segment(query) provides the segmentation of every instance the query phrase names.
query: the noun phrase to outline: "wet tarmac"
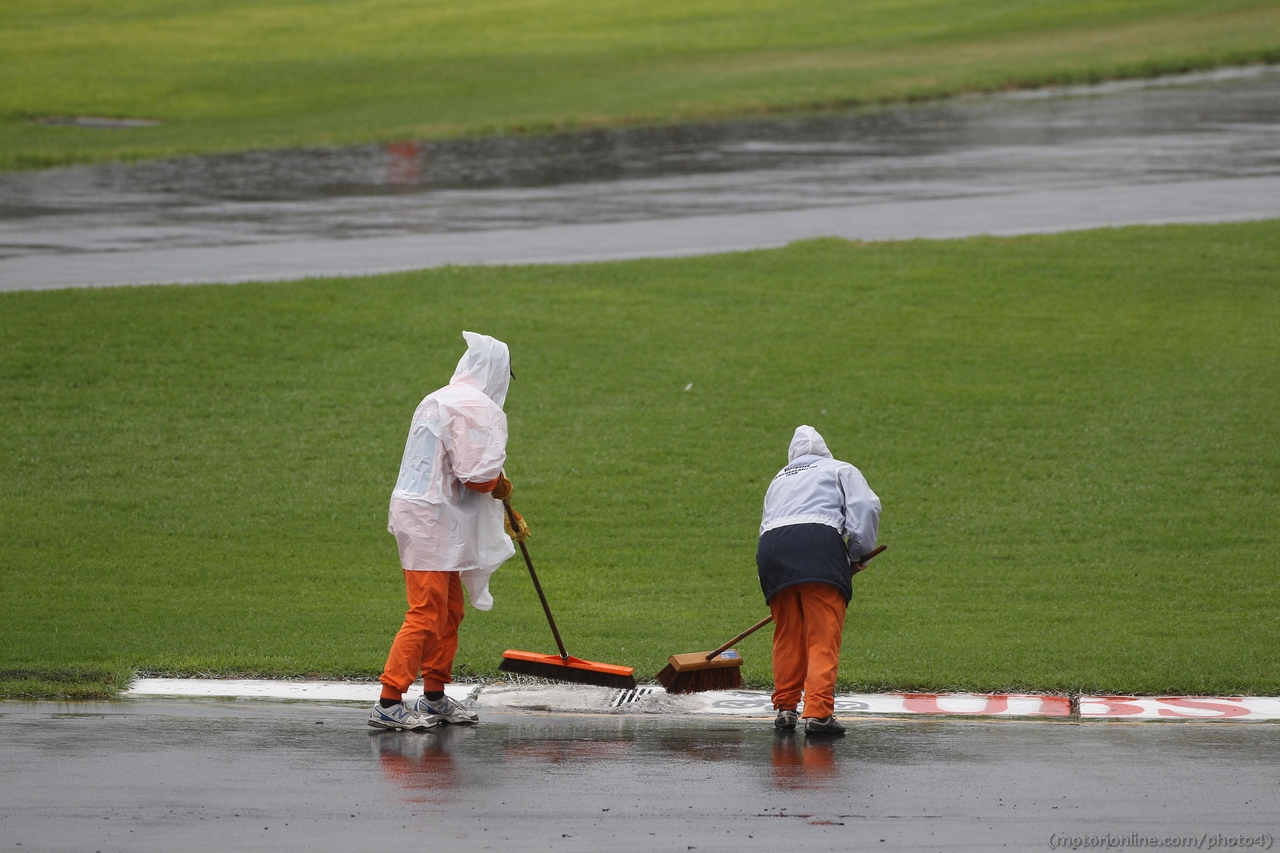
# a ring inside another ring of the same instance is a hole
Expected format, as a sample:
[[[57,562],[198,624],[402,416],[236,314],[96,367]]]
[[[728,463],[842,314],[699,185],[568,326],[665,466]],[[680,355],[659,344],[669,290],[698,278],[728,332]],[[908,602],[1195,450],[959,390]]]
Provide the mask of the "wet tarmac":
[[[824,235],[869,239],[1044,231],[1140,222],[1227,221],[1280,216],[1280,68],[1261,66],[1151,81],[973,98],[828,116],[574,134],[237,154],[0,175],[0,290],[169,281],[230,281],[383,271],[459,263],[497,263],[681,255],[774,245]]]
[[[420,733],[379,732],[366,727],[364,706],[234,701],[131,700],[73,705],[0,703],[0,850],[373,850],[411,845],[430,850],[943,850],[1052,849],[1061,836],[1194,837],[1200,850],[1217,838],[1273,838],[1280,826],[1280,725],[1060,723],[853,720],[847,737],[835,741],[775,736],[768,719],[701,719],[621,713],[592,715],[486,714],[479,726]]]

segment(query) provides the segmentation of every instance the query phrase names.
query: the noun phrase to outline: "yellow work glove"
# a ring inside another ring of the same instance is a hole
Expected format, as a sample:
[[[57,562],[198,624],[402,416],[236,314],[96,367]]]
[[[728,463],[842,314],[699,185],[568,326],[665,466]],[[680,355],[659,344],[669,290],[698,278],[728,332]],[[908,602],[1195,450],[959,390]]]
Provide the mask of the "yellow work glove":
[[[516,542],[522,542],[529,537],[531,533],[526,522],[520,514],[512,509],[507,513],[508,503],[504,508],[504,528],[507,534]],[[516,521],[516,527],[514,530],[510,521],[513,514]]]
[[[500,473],[497,484],[491,492],[492,497],[501,501],[505,501],[509,499],[513,492],[513,486],[510,480]]]

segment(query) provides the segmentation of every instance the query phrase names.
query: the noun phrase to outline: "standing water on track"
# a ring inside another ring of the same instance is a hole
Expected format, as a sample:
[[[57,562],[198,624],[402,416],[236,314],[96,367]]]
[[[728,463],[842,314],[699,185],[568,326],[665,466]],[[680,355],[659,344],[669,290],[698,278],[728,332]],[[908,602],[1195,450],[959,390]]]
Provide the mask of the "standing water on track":
[[[142,269],[158,251],[478,232],[841,208],[938,199],[989,199],[1019,193],[1279,176],[1280,165],[1280,68],[1261,66],[1154,80],[1014,93],[824,115],[533,137],[511,137],[241,153],[0,175],[0,276],[12,281],[1,289],[41,285],[39,259],[136,251]],[[179,280],[160,262],[149,280]]]

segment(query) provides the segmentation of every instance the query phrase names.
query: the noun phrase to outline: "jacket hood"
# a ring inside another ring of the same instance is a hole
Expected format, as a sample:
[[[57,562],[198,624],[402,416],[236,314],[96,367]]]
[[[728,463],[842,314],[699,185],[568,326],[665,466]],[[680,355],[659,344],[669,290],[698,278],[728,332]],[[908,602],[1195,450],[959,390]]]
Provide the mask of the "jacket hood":
[[[509,350],[506,344],[490,336],[464,330],[463,335],[468,347],[467,351],[460,360],[449,384],[462,384],[478,389],[501,408],[504,404],[511,378],[511,364]]]
[[[824,439],[815,429],[807,425],[802,425],[796,429],[790,444],[788,452],[788,463],[793,462],[798,458],[807,455],[814,455],[829,458],[833,458]]]

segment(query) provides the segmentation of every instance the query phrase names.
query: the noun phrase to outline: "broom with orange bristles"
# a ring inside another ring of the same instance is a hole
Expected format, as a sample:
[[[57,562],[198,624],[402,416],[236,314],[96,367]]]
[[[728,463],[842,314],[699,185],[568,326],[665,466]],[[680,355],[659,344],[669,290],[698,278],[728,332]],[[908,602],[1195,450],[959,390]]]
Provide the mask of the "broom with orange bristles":
[[[701,692],[715,690],[735,690],[743,686],[740,669],[744,659],[731,647],[774,620],[770,615],[713,651],[674,655],[670,655],[668,665],[659,672],[657,678],[667,692],[672,694]],[[886,549],[887,545],[881,545],[861,558],[856,565],[865,567],[867,562]],[[855,567],[854,574],[862,570]]]
[[[499,670],[559,681],[633,690],[637,687],[633,668],[579,659],[568,655],[524,541],[517,541],[522,553],[560,654],[552,655],[513,650],[505,650]],[[519,530],[519,520],[508,500],[503,500],[504,508],[512,529]]]

